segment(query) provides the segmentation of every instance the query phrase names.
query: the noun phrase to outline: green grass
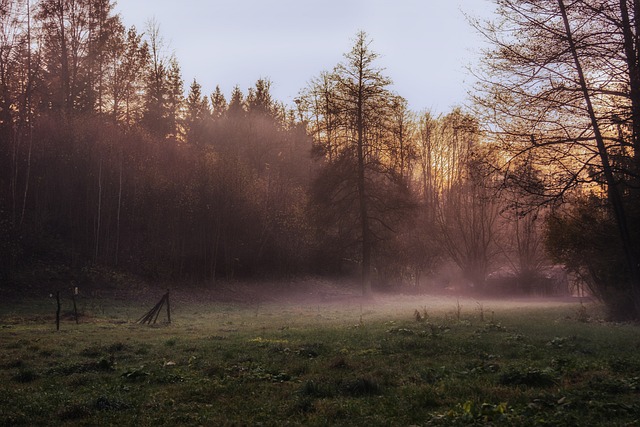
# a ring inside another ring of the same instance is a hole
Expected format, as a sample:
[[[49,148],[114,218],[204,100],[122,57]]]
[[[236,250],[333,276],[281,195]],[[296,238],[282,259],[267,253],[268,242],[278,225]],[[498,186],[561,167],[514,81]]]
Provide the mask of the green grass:
[[[155,301],[133,304],[117,301],[83,299],[79,304],[83,316],[79,325],[67,318],[56,333],[51,301],[32,301],[0,307],[0,425],[134,425],[138,426],[189,425],[598,425],[638,425],[640,421],[640,332],[637,326],[582,321],[585,313],[578,303],[539,304],[460,301],[431,298],[417,297],[341,304],[254,304],[240,305],[173,301],[172,325],[142,326],[134,323]],[[597,306],[587,306],[587,313],[598,316]],[[422,313],[417,322],[414,311]]]

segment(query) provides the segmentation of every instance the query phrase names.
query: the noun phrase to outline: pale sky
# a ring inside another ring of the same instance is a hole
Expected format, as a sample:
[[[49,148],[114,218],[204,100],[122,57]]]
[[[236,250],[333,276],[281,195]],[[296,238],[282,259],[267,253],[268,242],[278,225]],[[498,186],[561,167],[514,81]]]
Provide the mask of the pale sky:
[[[468,24],[463,13],[482,18],[490,17],[494,6],[491,0],[192,0],[119,0],[116,9],[121,15],[126,26],[135,25],[141,32],[152,17],[160,26],[160,32],[167,46],[167,54],[174,52],[181,67],[186,91],[194,78],[202,85],[205,94],[210,94],[218,84],[227,98],[236,83],[244,93],[261,77],[272,80],[272,97],[289,105],[310,80],[324,70],[330,71],[351,48],[355,34],[360,30],[367,32],[372,42],[372,49],[380,55],[378,64],[393,81],[392,90],[407,99],[411,108],[416,111],[428,109],[435,113],[447,112],[454,106],[464,104],[473,80],[466,67],[473,67],[483,46],[482,38]]]

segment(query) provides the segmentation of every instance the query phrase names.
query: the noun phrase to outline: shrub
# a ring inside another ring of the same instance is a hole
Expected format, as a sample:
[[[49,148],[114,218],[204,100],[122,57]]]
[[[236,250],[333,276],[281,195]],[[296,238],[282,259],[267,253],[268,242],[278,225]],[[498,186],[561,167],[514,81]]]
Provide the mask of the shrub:
[[[640,318],[640,313],[636,312],[632,289],[631,276],[627,267],[615,219],[607,204],[596,196],[592,195],[585,198],[576,200],[570,208],[555,211],[547,218],[546,245],[550,255],[555,262],[563,265],[588,287],[589,291],[606,304],[610,318],[614,320],[630,320]]]

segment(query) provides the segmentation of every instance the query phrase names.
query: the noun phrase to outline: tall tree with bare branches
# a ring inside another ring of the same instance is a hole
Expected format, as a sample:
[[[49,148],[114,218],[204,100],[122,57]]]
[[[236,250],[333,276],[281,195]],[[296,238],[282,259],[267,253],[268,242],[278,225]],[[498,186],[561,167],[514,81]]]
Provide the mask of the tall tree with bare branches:
[[[537,193],[559,202],[575,191],[579,195],[591,192],[601,200],[605,215],[615,227],[615,244],[622,254],[615,268],[624,271],[624,279],[593,281],[599,288],[597,293],[616,306],[620,317],[640,317],[640,212],[640,24],[640,2],[636,0],[535,0],[519,1],[506,0],[497,2],[499,21],[477,26],[495,47],[486,55],[476,102],[486,122],[490,124],[493,134],[506,152],[505,170],[527,157],[534,168],[545,172],[544,186],[534,188]],[[591,276],[603,278],[608,275],[589,266],[590,260],[584,259],[584,268],[593,270]],[[626,308],[618,308],[625,300]]]
[[[407,175],[406,154],[406,129],[391,131],[392,105],[396,105],[395,112],[403,115],[404,101],[390,92],[389,87],[391,81],[376,64],[377,54],[371,49],[371,42],[366,33],[361,31],[356,34],[352,48],[331,73],[324,73],[312,82],[301,98],[311,113],[309,121],[315,139],[316,149],[320,154],[323,162],[323,169],[316,183],[316,194],[323,203],[337,233],[348,237],[343,243],[357,241],[363,294],[369,294],[371,290],[374,245],[388,232],[394,233],[394,222],[398,220],[399,212],[408,206],[408,187],[402,184]],[[391,151],[399,147],[401,153],[396,156]],[[393,162],[397,163],[397,171],[391,166]]]

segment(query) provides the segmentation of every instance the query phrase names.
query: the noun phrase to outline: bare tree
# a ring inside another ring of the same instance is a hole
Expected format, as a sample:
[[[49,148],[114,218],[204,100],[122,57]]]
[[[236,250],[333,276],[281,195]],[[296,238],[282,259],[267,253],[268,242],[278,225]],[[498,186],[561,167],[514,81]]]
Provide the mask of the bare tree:
[[[477,105],[506,153],[504,166],[507,170],[516,160],[528,156],[534,168],[546,171],[545,186],[535,190],[548,198],[561,199],[576,188],[580,192],[597,187],[602,189],[616,226],[624,264],[628,279],[625,285],[635,306],[635,317],[640,316],[640,234],[635,226],[639,217],[638,201],[640,161],[639,131],[640,127],[640,90],[638,29],[636,25],[640,3],[636,0],[579,0],[568,3],[562,0],[528,1],[505,0],[498,3],[499,21],[477,26],[495,46],[485,59]]]
[[[545,247],[545,221],[550,208],[546,206],[543,199],[535,194],[535,189],[542,187],[540,171],[533,169],[529,160],[525,158],[514,166],[508,175],[504,177],[498,194],[501,201],[500,208],[501,216],[499,225],[503,231],[499,244],[504,257],[513,274],[520,292],[528,293],[545,289],[535,289],[542,278],[544,270],[549,268],[550,260]]]

